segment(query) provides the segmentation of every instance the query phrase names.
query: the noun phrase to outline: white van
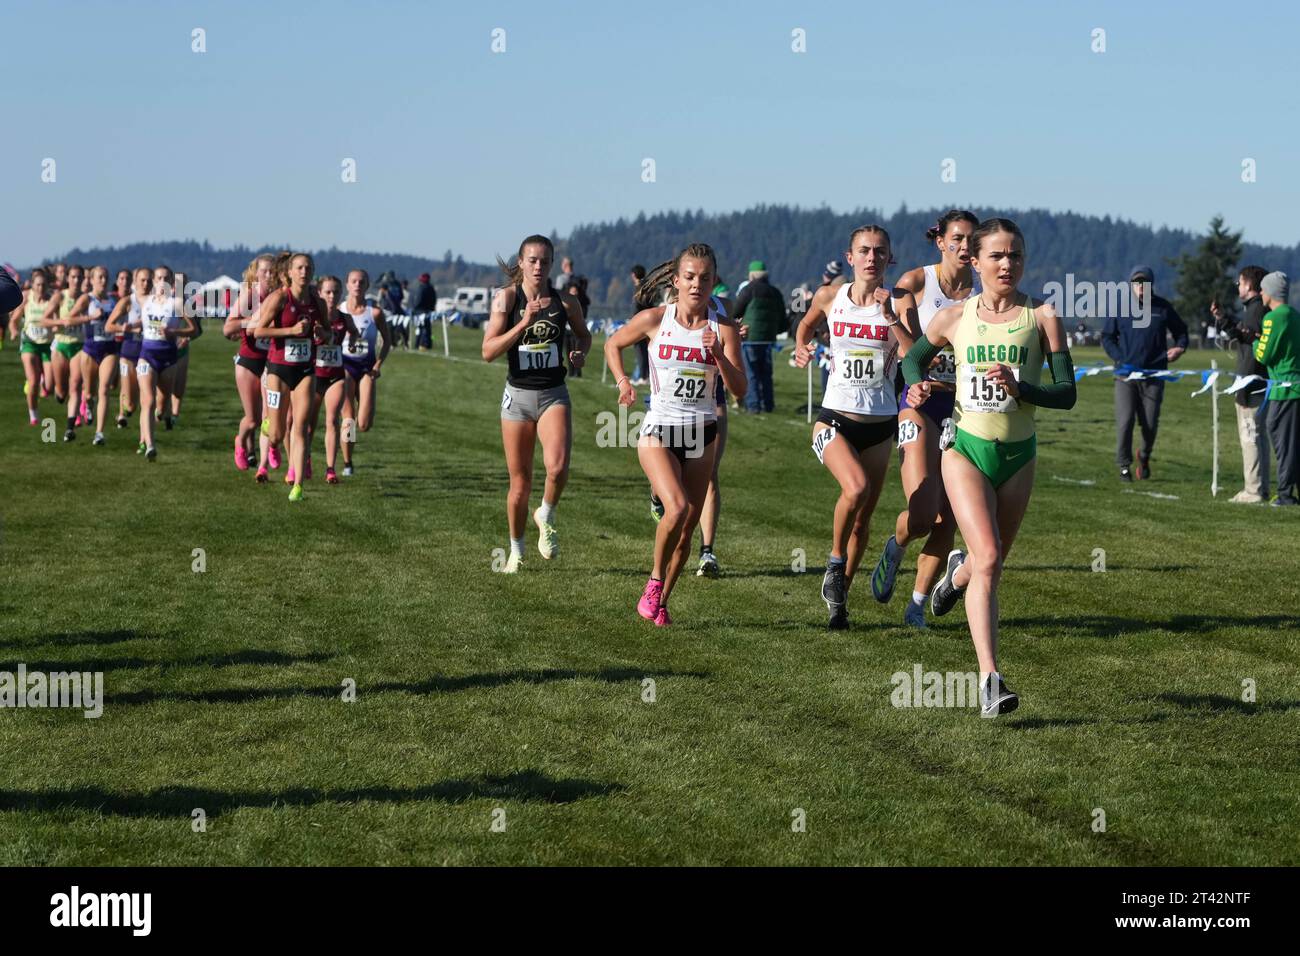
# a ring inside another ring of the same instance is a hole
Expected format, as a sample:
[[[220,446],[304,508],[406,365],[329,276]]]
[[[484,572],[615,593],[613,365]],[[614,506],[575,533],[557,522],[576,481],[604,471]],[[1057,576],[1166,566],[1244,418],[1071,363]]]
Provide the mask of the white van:
[[[491,295],[494,290],[484,287],[459,287],[455,294],[455,308],[466,319],[466,323],[474,327],[487,319],[490,313]]]

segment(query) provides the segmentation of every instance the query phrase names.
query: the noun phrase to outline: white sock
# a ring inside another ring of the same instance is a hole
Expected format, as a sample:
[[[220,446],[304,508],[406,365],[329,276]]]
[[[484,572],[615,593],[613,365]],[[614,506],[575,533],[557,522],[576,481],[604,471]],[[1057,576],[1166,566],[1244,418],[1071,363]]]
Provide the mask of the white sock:
[[[544,500],[536,513],[543,523],[549,524],[553,524],[556,509],[555,505]]]
[[[914,590],[911,599],[913,604],[919,606],[923,606],[927,599],[928,595]]]
[[[511,539],[511,553],[521,557],[524,555],[525,545],[525,539],[521,537],[518,539]]]

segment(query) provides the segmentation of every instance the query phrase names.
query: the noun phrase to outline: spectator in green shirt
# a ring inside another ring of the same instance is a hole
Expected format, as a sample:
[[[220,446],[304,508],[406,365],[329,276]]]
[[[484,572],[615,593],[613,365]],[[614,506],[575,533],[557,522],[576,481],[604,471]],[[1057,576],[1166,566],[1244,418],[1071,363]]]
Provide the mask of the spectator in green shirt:
[[[1287,304],[1289,282],[1285,272],[1271,272],[1261,281],[1261,297],[1268,311],[1263,317],[1261,334],[1255,345],[1255,357],[1267,370],[1269,379],[1278,384],[1272,386],[1269,395],[1268,427],[1278,464],[1277,498],[1271,503],[1275,506],[1297,505],[1297,482],[1300,478],[1297,450],[1300,445],[1300,314]]]

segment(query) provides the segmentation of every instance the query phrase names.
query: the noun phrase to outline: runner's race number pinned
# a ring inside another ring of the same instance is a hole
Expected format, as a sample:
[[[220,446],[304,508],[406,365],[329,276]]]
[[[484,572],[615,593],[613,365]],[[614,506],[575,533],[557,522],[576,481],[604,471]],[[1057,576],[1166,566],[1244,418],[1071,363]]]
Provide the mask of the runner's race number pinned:
[[[958,391],[958,395],[962,410],[968,412],[993,413],[1004,413],[1014,410],[1019,404],[1003,385],[989,380],[988,375],[995,366],[980,366],[966,365]],[[1018,367],[1009,367],[1013,377],[1019,383],[1020,375]]]

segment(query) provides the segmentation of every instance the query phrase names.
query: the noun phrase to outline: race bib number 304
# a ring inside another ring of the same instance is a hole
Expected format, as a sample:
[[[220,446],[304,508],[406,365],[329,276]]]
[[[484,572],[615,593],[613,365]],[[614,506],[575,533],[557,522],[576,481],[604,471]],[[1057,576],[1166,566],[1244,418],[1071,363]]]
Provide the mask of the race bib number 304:
[[[838,371],[844,384],[855,389],[879,387],[883,382],[885,375],[883,350],[875,349],[848,349],[836,356]]]
[[[558,348],[555,343],[540,344],[534,343],[532,344],[521,344],[518,350],[520,371],[558,368],[559,364],[559,357]]]
[[[968,412],[991,413],[1005,413],[1015,410],[1018,406],[1016,399],[1010,395],[1004,386],[991,381],[986,377],[993,367],[965,365],[963,369],[962,378],[957,391],[962,410]],[[1020,374],[1018,367],[1010,367],[1013,376],[1018,383]]]

